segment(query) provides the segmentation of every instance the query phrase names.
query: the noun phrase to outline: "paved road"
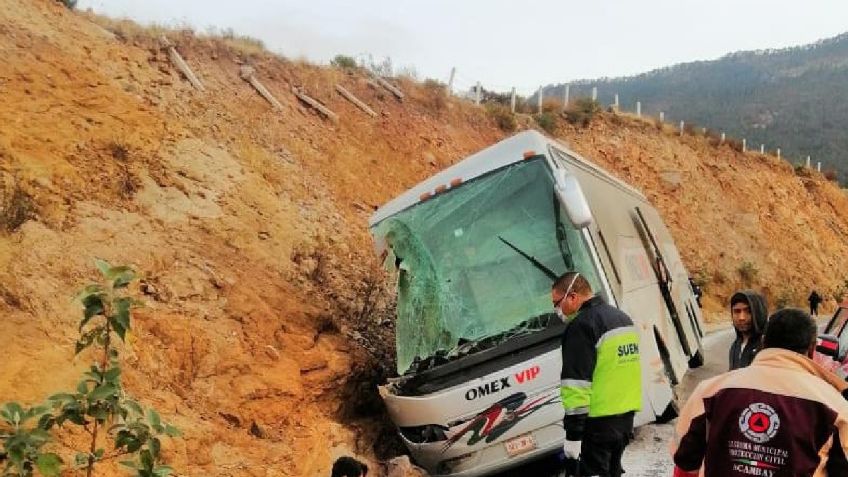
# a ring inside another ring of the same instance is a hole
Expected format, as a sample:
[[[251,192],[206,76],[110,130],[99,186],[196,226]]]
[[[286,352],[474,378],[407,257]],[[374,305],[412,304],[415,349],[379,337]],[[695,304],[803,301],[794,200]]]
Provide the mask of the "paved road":
[[[669,453],[669,444],[673,436],[673,427],[677,420],[667,424],[652,424],[640,427],[636,431],[636,439],[626,450],[623,460],[623,466],[627,472],[627,477],[667,477],[672,475],[673,467]],[[677,390],[682,405],[700,381],[727,371],[728,361],[727,354],[734,337],[733,329],[726,329],[710,334],[704,338],[705,358],[705,363],[702,367],[688,371]]]

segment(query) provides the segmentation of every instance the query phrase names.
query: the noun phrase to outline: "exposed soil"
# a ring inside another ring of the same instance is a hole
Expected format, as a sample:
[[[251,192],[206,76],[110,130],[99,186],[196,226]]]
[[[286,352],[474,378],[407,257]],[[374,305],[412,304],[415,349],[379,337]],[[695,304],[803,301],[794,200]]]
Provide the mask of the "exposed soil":
[[[91,356],[72,358],[79,308],[71,299],[78,288],[96,277],[94,258],[133,266],[143,275],[147,306],[137,312],[123,379],[129,392],[182,429],[184,437],[168,443],[167,456],[180,475],[326,476],[334,457],[346,453],[373,461],[397,452],[373,386],[391,369],[392,299],[374,260],[366,221],[373,209],[433,173],[506,136],[491,116],[467,102],[445,98],[437,88],[401,79],[404,101],[370,85],[364,72],[322,68],[277,57],[233,39],[198,38],[188,32],[167,32],[208,90],[199,93],[171,67],[154,31],[67,10],[53,0],[5,0],[0,12],[0,125],[0,169],[5,191],[19,187],[32,202],[28,219],[0,236],[0,334],[3,338],[0,399],[36,403],[50,394],[72,387]],[[658,130],[647,121],[604,113],[583,129],[560,122],[557,134],[582,153],[644,191],[663,213],[689,268],[707,279],[705,306],[716,315],[730,292],[741,284],[740,264],[748,260],[756,271],[751,285],[800,304],[811,285],[830,295],[840,283],[847,253],[848,201],[840,189],[816,173],[797,176],[790,165],[775,159],[710,145],[707,140]],[[249,63],[284,107],[276,111],[239,77],[239,67]],[[322,118],[291,95],[292,86],[300,87],[341,116],[337,125]],[[334,92],[338,82],[380,113],[372,119]],[[72,460],[73,435],[60,438],[58,450]],[[518,127],[529,127],[533,120],[522,116]]]

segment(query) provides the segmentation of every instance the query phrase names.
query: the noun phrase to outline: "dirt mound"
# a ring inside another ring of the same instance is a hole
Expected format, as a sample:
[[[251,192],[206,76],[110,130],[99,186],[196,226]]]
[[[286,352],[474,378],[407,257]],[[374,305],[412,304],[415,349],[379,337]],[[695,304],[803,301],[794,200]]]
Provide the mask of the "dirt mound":
[[[370,83],[363,72],[323,68],[279,58],[235,39],[199,38],[187,32],[167,32],[208,90],[198,93],[172,68],[155,32],[68,11],[52,0],[9,0],[0,13],[0,48],[5,54],[0,76],[0,173],[6,188],[22,190],[30,218],[0,236],[0,332],[4,337],[4,364],[0,372],[0,402],[13,399],[30,403],[72,386],[89,357],[71,358],[78,307],[67,297],[95,276],[93,258],[130,264],[143,274],[148,306],[138,312],[125,379],[126,389],[184,431],[166,452],[182,475],[325,476],[334,458],[344,453],[367,457],[391,453],[390,429],[374,424],[381,406],[368,382],[382,380],[391,361],[391,297],[376,268],[366,226],[373,209],[424,178],[505,136],[483,109],[443,96],[436,87],[400,80],[407,97],[402,101]],[[799,178],[785,162],[708,145],[708,141],[659,132],[649,123],[603,114],[584,129],[560,124],[558,132],[570,145],[645,191],[664,214],[690,269],[709,279],[707,304],[714,309],[740,281],[739,264],[748,260],[754,269],[753,285],[767,285],[772,296],[786,295],[797,301],[812,284],[831,292],[842,282],[839,268],[848,254],[844,238],[848,203],[840,190],[816,174]],[[240,66],[249,64],[284,107],[276,111],[239,77]],[[291,95],[291,87],[300,87],[341,116],[338,125],[323,119]],[[334,91],[339,83],[379,112],[372,119]]]
[[[726,314],[725,305],[735,289],[750,287],[763,290],[769,299],[770,308],[789,306],[806,307],[806,297],[814,287],[826,298],[828,307],[835,306],[835,297],[845,293],[847,276],[843,269],[848,253],[848,200],[838,185],[825,179],[823,175],[809,169],[797,168],[773,156],[750,152],[742,153],[730,144],[687,134],[682,136],[667,125],[661,132],[653,122],[620,116],[608,116],[584,130],[568,128],[561,132],[575,149],[643,191],[660,210],[676,241],[689,271],[705,284],[707,295],[705,305],[709,312]]]

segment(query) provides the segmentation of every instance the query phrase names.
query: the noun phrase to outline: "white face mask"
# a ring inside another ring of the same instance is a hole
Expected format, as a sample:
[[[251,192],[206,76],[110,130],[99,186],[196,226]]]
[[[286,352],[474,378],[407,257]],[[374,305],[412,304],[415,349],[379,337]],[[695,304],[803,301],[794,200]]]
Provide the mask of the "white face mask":
[[[561,320],[564,323],[576,316],[577,312],[576,311],[570,315],[567,315],[562,311],[561,306],[555,306],[555,313]],[[567,288],[565,294],[563,295],[563,299],[570,293],[573,286],[576,280],[580,273],[576,273],[572,279],[571,282]],[[558,304],[561,303],[562,299]]]
[[[566,322],[568,319],[567,315],[563,312],[561,308],[557,307],[555,310],[556,315],[560,318],[562,322]]]

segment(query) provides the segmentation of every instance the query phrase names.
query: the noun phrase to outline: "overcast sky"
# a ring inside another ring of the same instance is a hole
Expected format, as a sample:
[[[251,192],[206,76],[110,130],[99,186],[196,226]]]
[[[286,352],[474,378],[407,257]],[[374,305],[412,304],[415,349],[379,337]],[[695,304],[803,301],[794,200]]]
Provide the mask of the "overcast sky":
[[[457,68],[456,89],[470,88],[478,79],[488,89],[507,90],[513,86],[526,93],[542,85],[580,79],[631,75],[682,62],[714,59],[732,51],[786,47],[809,43],[848,31],[848,0],[808,0],[804,2],[779,0],[586,0],[526,0],[522,1],[484,0],[314,0],[310,1],[266,0],[79,0],[78,8],[89,8],[116,17],[129,17],[141,23],[188,24],[201,31],[209,27],[232,28],[238,33],[260,38],[271,50],[292,58],[304,57],[316,63],[326,63],[338,53],[356,57],[371,54],[377,61],[389,56],[395,68],[412,68],[422,80],[427,77],[447,81],[452,66]]]

